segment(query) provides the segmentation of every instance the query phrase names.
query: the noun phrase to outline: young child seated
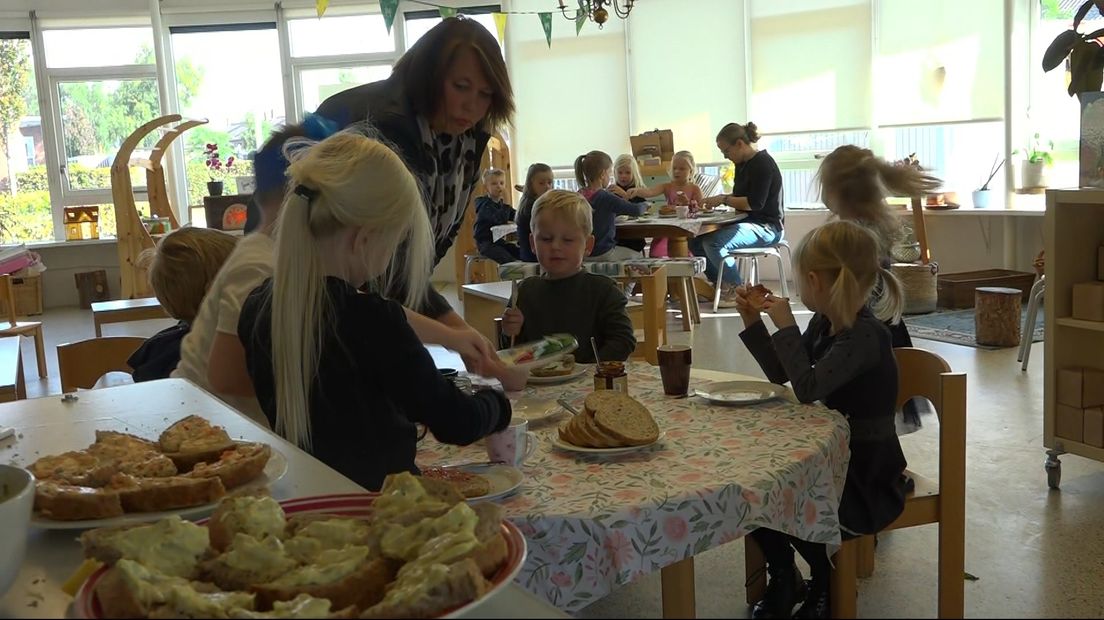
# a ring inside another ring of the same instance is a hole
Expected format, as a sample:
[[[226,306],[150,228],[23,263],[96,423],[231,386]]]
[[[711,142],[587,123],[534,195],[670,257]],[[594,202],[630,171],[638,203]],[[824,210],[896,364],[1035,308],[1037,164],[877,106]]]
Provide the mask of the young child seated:
[[[127,363],[133,369],[132,378],[136,382],[167,378],[180,361],[182,340],[188,333],[209,288],[236,245],[236,238],[217,230],[189,226],[177,230],[165,236],[152,251],[148,251],[149,268],[148,275],[150,284],[156,297],[168,315],[178,321],[177,325],[165,329],[151,337],[132,354]]]
[[[615,183],[608,188],[611,193],[632,203],[638,204],[648,202],[642,197],[633,197],[629,194],[632,189],[645,187],[636,158],[629,154],[620,154],[614,162]],[[618,239],[618,246],[626,247],[642,254],[647,244],[646,239]]]
[[[670,173],[672,178],[670,182],[665,183],[649,188],[641,186],[632,189],[629,193],[630,198],[648,198],[664,194],[668,207],[688,206],[691,212],[697,211],[703,198],[701,188],[691,180],[697,171],[694,159],[690,152],[685,150],[675,153],[671,161]],[[664,238],[658,238],[653,240],[650,252],[650,257],[668,257],[668,240]]]
[[[494,168],[489,168],[483,174],[482,179],[487,195],[476,198],[476,219],[474,225],[474,239],[481,255],[502,264],[519,260],[519,247],[502,239],[494,241],[492,227],[505,224],[514,221],[516,211],[505,202],[506,194],[506,176],[504,171]]]
[[[815,313],[802,335],[786,299],[757,296],[742,286],[735,288],[736,305],[747,328],[739,335],[770,381],[780,384],[790,382],[795,395],[803,403],[818,401],[846,416],[850,426],[850,461],[838,514],[844,538],[877,533],[895,520],[903,510],[906,485],[905,460],[894,425],[898,372],[886,319],[899,318],[903,300],[901,286],[895,277],[882,267],[880,244],[870,231],[852,222],[840,221],[824,225],[808,234],[794,251],[795,278],[804,304]],[[830,610],[829,591],[830,566],[826,546],[762,527],[749,533],[765,554],[769,576],[765,598],[754,606],[752,618],[827,618]],[[794,549],[808,562],[812,575],[803,604],[795,616],[792,612],[806,586],[794,562]],[[879,277],[885,290],[874,306],[867,305]],[[769,335],[759,313],[766,311],[779,331]]]
[[[646,205],[631,203],[617,196],[606,189],[610,184],[612,161],[609,155],[601,151],[592,151],[577,158],[574,165],[579,192],[590,204],[593,210],[593,224],[594,248],[587,261],[619,261],[640,258],[640,253],[630,248],[618,245],[616,237],[616,219],[617,215],[640,216],[646,211]]]
[[[594,336],[602,361],[625,361],[636,348],[636,337],[626,310],[626,297],[611,278],[582,270],[583,260],[596,242],[592,234],[592,209],[579,194],[563,190],[552,190],[543,195],[534,204],[532,241],[543,275],[525,279],[519,285],[515,308],[508,308],[502,317],[502,333],[521,342],[529,342],[554,333],[569,333],[575,336],[580,345],[574,354],[578,362],[585,363],[595,362],[589,339]]]
[[[465,446],[510,424],[510,403],[501,392],[487,389],[465,394],[441,374],[407,318],[406,310],[396,301],[358,290],[373,282],[372,290],[395,290],[387,283],[406,282],[404,304],[415,308],[426,291],[435,253],[428,215],[421,205],[420,187],[399,156],[383,144],[353,131],[342,131],[314,145],[294,151],[289,169],[290,188],[277,228],[274,274],[245,301],[238,327],[250,373],[266,417],[283,437],[369,490],[378,490],[387,474],[404,471],[419,473],[415,463],[418,423],[424,424],[440,442]]]
[[[519,205],[517,216],[517,239],[519,248],[520,260],[527,262],[536,262],[537,258],[530,243],[532,207],[534,202],[553,187],[554,177],[551,167],[543,163],[533,163],[528,169],[524,186],[521,187],[522,195]]]

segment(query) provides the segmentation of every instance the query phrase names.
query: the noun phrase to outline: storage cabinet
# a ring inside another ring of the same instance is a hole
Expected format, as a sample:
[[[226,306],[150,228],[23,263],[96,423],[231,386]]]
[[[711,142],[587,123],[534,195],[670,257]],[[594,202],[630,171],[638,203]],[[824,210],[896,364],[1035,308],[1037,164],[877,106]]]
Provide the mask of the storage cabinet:
[[[1104,190],[1048,190],[1045,221],[1046,277],[1045,306],[1045,326],[1044,445],[1047,450],[1046,469],[1051,488],[1059,487],[1061,473],[1060,454],[1069,453],[1104,462],[1104,412],[1100,409],[1096,393],[1099,389],[1100,371],[1104,371],[1104,321],[1073,319],[1073,292],[1075,284],[1096,281],[1098,277],[1098,251],[1104,241]]]

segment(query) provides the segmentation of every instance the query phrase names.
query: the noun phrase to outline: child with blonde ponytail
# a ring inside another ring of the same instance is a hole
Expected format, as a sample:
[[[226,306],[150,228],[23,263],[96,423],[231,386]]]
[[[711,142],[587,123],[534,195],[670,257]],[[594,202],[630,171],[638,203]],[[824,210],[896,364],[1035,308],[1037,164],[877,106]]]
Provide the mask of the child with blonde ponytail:
[[[247,298],[239,324],[248,368],[263,410],[277,432],[367,489],[379,489],[386,474],[402,471],[417,472],[414,462],[418,437],[415,423],[423,423],[442,442],[463,445],[506,427],[511,419],[509,401],[497,390],[466,394],[440,375],[399,302],[414,307],[430,273],[434,251],[429,222],[417,183],[396,153],[381,143],[349,130],[289,154],[290,188],[277,224],[275,274]],[[407,299],[393,300],[357,290],[371,283],[373,290],[399,290],[398,281],[406,282]]]
[[[800,402],[820,401],[849,418],[851,457],[839,512],[843,538],[877,533],[896,519],[904,507],[906,462],[894,427],[898,377],[890,333],[883,321],[899,318],[902,305],[902,290],[896,278],[882,266],[882,244],[868,229],[849,221],[836,221],[817,228],[804,238],[794,252],[795,275],[803,301],[814,313],[804,334],[798,329],[787,300],[768,295],[761,304],[743,287],[736,288],[736,303],[747,329],[740,336],[771,382],[782,384],[789,381]],[[795,618],[828,618],[830,565],[826,545],[803,540],[763,527],[750,534],[762,549],[767,560],[769,576],[766,596],[753,607],[753,618],[790,618],[794,605],[805,599]],[[813,571],[808,590],[794,562],[795,548]],[[769,336],[759,312],[766,311],[779,331]],[[868,303],[879,278],[884,291],[875,304]]]

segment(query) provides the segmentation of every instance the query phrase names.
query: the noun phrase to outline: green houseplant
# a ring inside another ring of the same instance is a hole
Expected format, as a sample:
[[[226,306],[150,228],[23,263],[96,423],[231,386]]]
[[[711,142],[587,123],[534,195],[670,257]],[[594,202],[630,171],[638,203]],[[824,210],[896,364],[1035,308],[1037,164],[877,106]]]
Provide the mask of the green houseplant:
[[[1024,155],[1021,165],[1021,187],[1026,189],[1047,187],[1045,169],[1053,163],[1052,153],[1054,145],[1052,140],[1042,140],[1039,133],[1035,133],[1027,147],[1023,150],[1017,149],[1012,153],[1016,155]]]

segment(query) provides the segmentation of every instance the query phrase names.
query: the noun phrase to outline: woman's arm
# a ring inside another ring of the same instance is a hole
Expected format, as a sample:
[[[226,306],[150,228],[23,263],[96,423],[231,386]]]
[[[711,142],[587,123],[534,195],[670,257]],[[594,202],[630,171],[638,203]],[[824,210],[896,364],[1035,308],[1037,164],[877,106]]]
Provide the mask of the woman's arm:
[[[600,192],[595,195],[593,206],[601,206],[609,209],[617,215],[637,216],[642,215],[646,210],[648,206],[644,203],[637,204],[629,202],[616,196],[609,192]]]
[[[218,394],[244,397],[255,396],[255,390],[247,368],[245,350],[238,336],[216,331],[208,357],[207,370],[207,380],[212,389]]]

